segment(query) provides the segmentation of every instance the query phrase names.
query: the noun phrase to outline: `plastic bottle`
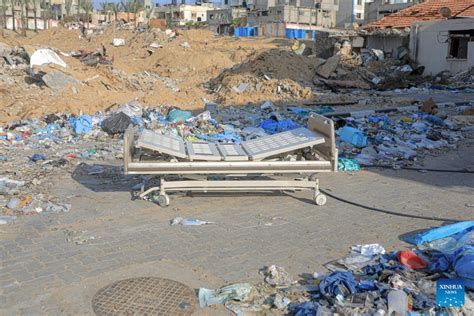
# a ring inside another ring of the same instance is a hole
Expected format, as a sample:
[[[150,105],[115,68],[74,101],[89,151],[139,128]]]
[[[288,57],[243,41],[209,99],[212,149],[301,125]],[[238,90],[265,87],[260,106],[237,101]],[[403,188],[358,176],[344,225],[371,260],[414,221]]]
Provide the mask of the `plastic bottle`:
[[[393,290],[391,291],[390,291],[387,298],[388,302],[388,315],[392,315],[393,311],[394,312],[398,315],[402,316],[406,316],[408,312],[408,297],[406,293],[402,290]]]

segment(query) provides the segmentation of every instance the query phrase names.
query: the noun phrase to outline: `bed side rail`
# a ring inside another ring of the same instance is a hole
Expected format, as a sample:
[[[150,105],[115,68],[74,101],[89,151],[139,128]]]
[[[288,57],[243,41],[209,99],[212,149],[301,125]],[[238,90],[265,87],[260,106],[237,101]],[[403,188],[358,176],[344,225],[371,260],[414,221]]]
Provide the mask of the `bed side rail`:
[[[330,119],[320,115],[313,113],[309,118],[308,122],[308,126],[310,130],[317,132],[323,135],[325,139],[324,143],[315,146],[316,150],[320,153],[327,159],[331,162],[331,164],[333,171],[337,171],[338,167],[338,151],[336,147],[335,138],[335,133],[334,122]]]
[[[127,175],[128,173],[128,166],[131,161],[132,161],[133,147],[133,140],[136,129],[136,127],[135,129],[131,123],[126,130],[124,136],[124,145],[123,143],[124,149],[123,155],[124,167],[124,174]]]

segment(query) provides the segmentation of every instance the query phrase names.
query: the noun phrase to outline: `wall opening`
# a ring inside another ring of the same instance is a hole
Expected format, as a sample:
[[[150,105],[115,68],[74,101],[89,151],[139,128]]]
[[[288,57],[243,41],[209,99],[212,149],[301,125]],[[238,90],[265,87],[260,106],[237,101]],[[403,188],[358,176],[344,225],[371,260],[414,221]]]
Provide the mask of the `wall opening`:
[[[448,58],[453,59],[467,59],[468,55],[468,50],[469,42],[474,40],[474,30],[464,30],[460,31],[451,31],[449,34],[449,47]]]

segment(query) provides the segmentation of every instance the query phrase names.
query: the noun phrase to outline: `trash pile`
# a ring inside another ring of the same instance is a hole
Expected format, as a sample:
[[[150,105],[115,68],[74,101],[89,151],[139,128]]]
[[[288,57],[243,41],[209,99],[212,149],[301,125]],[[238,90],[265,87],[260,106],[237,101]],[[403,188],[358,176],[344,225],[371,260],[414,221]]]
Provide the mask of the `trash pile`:
[[[326,60],[320,59],[316,68],[316,74],[312,82],[317,86],[325,86],[334,90],[340,88],[374,89],[381,90],[385,90],[417,86],[430,80],[421,76],[423,74],[424,68],[411,63],[408,59],[406,48],[400,47],[397,58],[389,58],[385,57],[384,52],[376,49],[358,49],[358,53],[353,49],[349,41],[343,41],[340,43],[336,43],[334,55]]]
[[[264,282],[254,285],[246,283],[231,284],[218,289],[200,288],[198,293],[200,308],[223,303],[227,309],[237,314],[273,312],[300,316],[322,315],[398,315],[472,315],[474,311],[474,221],[468,221],[435,228],[419,233],[407,235],[404,240],[416,246],[416,249],[388,252],[378,244],[355,245],[346,257],[326,264],[329,273],[316,273],[296,281],[284,268],[273,265],[263,270]],[[441,284],[455,284],[448,296],[441,295]]]
[[[408,108],[401,112],[389,113],[363,112],[358,116],[356,112],[347,117],[338,116],[332,106],[305,107],[287,106],[277,106],[270,101],[263,102],[260,106],[228,107],[219,108],[218,104],[206,101],[205,111],[197,115],[171,106],[146,106],[134,99],[117,107],[112,105],[107,113],[98,112],[94,115],[74,115],[65,113],[51,114],[38,119],[19,120],[0,128],[0,163],[3,170],[16,170],[15,174],[4,172],[0,174],[1,214],[15,216],[26,214],[68,212],[71,204],[48,193],[48,189],[52,184],[51,177],[71,171],[85,161],[110,160],[122,159],[122,140],[109,141],[113,138],[118,139],[130,125],[190,141],[231,142],[235,143],[304,126],[312,113],[333,116],[337,130],[337,145],[340,155],[339,171],[359,171],[361,166],[388,166],[396,168],[419,163],[424,154],[431,151],[455,148],[457,142],[463,138],[463,133],[469,131],[469,123],[456,118],[471,118],[472,106],[439,108],[433,101],[427,101],[421,107],[421,112],[416,105]],[[123,182],[134,180],[122,176],[119,170],[107,170],[103,167],[95,166],[80,169],[85,175],[110,176]],[[287,160],[313,160],[318,158],[311,149],[279,158]]]
[[[354,158],[359,164],[369,166],[375,165],[392,167],[396,168],[415,164],[429,151],[456,148],[456,143],[464,138],[463,133],[463,128],[470,128],[465,124],[458,124],[445,113],[432,114],[421,111],[415,106],[400,111],[391,115],[376,113],[366,114],[359,117],[350,117],[338,120],[338,148],[342,158]],[[429,103],[436,107],[431,99],[424,103],[421,109],[430,110]],[[454,109],[460,113],[470,106]]]

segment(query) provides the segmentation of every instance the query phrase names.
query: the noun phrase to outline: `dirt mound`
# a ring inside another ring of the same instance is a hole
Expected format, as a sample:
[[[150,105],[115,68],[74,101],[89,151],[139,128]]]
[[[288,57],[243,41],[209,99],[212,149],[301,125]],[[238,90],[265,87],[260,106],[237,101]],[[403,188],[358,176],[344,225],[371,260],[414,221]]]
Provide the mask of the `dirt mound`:
[[[248,50],[238,49],[232,58],[239,54],[241,55],[243,51],[251,54],[246,56],[246,61],[222,72],[219,76],[210,80],[207,86],[212,90],[217,92],[218,97],[218,101],[224,104],[244,104],[250,102],[258,102],[269,99],[273,101],[304,100],[312,97],[312,79],[314,76],[316,61],[315,57],[304,56],[298,55],[291,51],[279,49],[273,49],[257,54]],[[241,84],[247,85],[243,91],[238,91]]]
[[[92,113],[134,99],[150,105],[170,105],[188,109],[203,108],[203,98],[210,100],[224,100],[226,104],[239,104],[253,100],[266,99],[277,101],[308,97],[311,93],[306,84],[310,83],[313,69],[310,57],[300,56],[280,48],[285,44],[275,39],[218,37],[206,30],[177,30],[175,38],[159,30],[149,30],[145,32],[135,32],[110,25],[85,38],[81,34],[79,30],[71,30],[61,27],[53,28],[37,33],[29,32],[26,38],[7,30],[7,37],[0,40],[12,47],[23,47],[30,54],[40,47],[47,47],[55,50],[68,66],[64,68],[58,67],[35,67],[35,77],[26,72],[27,63],[20,67],[1,64],[0,89],[2,96],[0,100],[0,123],[57,112]],[[40,77],[54,68],[82,83],[73,87],[67,87],[60,91],[54,91],[43,83]],[[86,66],[78,58],[70,57],[71,53],[81,51],[102,53],[102,43],[113,65]],[[252,96],[248,92],[240,94],[231,91],[233,85],[241,82],[247,80],[256,91]],[[209,87],[209,82],[216,78],[225,78],[226,87],[217,95]],[[115,38],[125,39],[125,46],[114,47],[111,42]],[[264,74],[272,80],[264,79]],[[239,70],[233,72],[228,69]]]

